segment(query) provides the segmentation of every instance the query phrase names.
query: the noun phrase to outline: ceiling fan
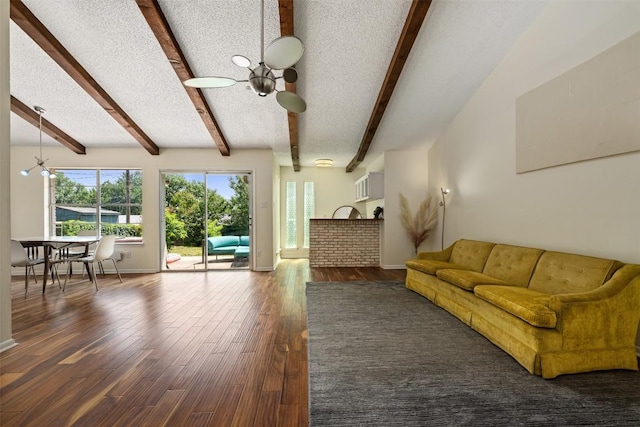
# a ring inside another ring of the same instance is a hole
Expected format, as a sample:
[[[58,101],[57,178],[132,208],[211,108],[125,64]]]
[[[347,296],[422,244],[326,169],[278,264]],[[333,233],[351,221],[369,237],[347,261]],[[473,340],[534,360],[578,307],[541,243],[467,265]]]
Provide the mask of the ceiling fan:
[[[294,36],[286,36],[280,37],[271,42],[265,51],[264,44],[264,0],[261,0],[261,57],[258,66],[252,69],[250,60],[242,55],[232,55],[232,62],[239,67],[247,68],[250,72],[248,80],[237,80],[233,78],[212,76],[208,77],[196,77],[183,81],[184,85],[197,88],[219,88],[231,86],[238,82],[248,82],[252,90],[261,97],[265,97],[276,90],[276,101],[284,108],[291,112],[300,113],[306,111],[306,101],[295,93],[288,91],[280,91],[276,89],[276,79],[283,78],[286,83],[295,83],[297,79],[297,72],[293,66],[300,60],[304,51],[304,46],[301,40]],[[282,76],[275,77],[273,70],[282,70]]]

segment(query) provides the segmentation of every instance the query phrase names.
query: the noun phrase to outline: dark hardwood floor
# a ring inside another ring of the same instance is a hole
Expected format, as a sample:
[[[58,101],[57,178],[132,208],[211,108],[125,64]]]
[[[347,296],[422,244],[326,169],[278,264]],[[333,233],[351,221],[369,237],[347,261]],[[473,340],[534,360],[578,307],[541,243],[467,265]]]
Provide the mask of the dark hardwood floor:
[[[309,268],[307,260],[285,260],[274,272],[226,271],[124,275],[122,285],[113,274],[99,279],[100,291],[96,293],[92,284],[74,277],[64,293],[56,286],[49,285],[45,296],[33,283],[25,300],[23,276],[15,276],[12,282],[13,337],[20,345],[0,354],[0,426],[11,426],[304,426],[308,425],[308,394],[305,283],[309,281],[404,280],[406,271],[374,268]]]

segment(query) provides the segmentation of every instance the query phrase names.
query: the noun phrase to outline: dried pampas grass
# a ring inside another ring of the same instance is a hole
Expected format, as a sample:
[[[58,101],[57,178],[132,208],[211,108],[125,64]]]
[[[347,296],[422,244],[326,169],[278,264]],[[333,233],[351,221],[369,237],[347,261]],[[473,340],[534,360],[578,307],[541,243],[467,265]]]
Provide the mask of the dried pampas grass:
[[[429,231],[433,229],[437,222],[437,209],[431,207],[432,198],[430,194],[427,194],[427,198],[421,203],[419,208],[414,217],[411,213],[408,200],[401,192],[400,197],[401,221],[414,245],[415,252],[417,253],[418,247],[429,237]]]

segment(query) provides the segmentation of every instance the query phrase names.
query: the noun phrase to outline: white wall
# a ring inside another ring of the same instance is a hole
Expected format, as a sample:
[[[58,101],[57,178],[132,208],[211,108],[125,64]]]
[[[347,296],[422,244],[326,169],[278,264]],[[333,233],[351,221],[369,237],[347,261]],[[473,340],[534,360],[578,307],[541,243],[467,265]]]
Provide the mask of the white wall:
[[[429,187],[434,194],[441,185],[450,187],[452,192],[448,200],[445,236],[445,246],[460,237],[510,243],[618,259],[627,262],[640,263],[640,152],[588,161],[521,174],[515,174],[515,101],[517,97],[574,67],[640,30],[640,2],[612,1],[551,2],[450,125],[445,133],[429,151]],[[440,249],[439,238],[429,243],[430,249]]]
[[[162,149],[160,156],[152,156],[141,148],[87,149],[87,155],[77,155],[63,147],[44,147],[44,157],[49,159],[47,167],[68,167],[141,168],[143,175],[143,191],[144,243],[127,245],[126,250],[132,253],[131,258],[119,261],[119,269],[124,272],[155,272],[160,270],[160,170],[167,170],[252,171],[254,186],[253,222],[255,237],[255,270],[272,271],[276,261],[273,242],[274,233],[273,208],[273,156],[271,150],[233,150],[230,157],[222,157],[213,144],[210,149]],[[37,174],[22,178],[19,171],[27,166],[31,166],[37,147],[11,147],[11,154],[11,235],[18,237],[41,235],[45,232],[45,207],[43,203],[46,185],[44,179]]]
[[[299,258],[308,257],[308,249],[303,248],[303,235],[301,226],[303,219],[303,186],[305,181],[314,181],[315,203],[315,218],[331,218],[333,213],[339,206],[348,205],[356,207],[364,217],[366,206],[363,202],[355,203],[355,181],[364,175],[364,169],[359,168],[351,173],[346,173],[344,168],[301,168],[300,172],[295,172],[292,167],[281,167],[280,172],[280,222],[282,226],[280,232],[281,258]],[[285,216],[286,212],[285,207],[285,186],[288,181],[296,182],[297,206],[298,240],[299,249],[284,249],[286,241]]]
[[[383,202],[384,212],[383,234],[382,239],[383,244],[381,256],[381,264],[383,268],[392,269],[406,268],[404,263],[409,259],[415,257],[413,244],[401,223],[400,216],[399,198],[401,193],[408,199],[411,211],[414,216],[422,201],[426,198],[429,191],[427,176],[428,153],[426,149],[417,149],[406,151],[387,151],[384,155],[384,177],[385,197]],[[437,197],[432,200],[432,207],[437,209]],[[430,236],[421,248],[425,246],[434,236]]]
[[[275,265],[280,260],[280,232],[279,232],[281,225],[281,202],[280,204],[281,197],[280,186],[281,174],[280,167],[274,155],[272,163],[272,169],[273,173],[272,178],[273,179],[272,183],[273,193],[272,197],[273,215],[273,235],[272,250],[275,257]]]
[[[10,183],[11,179],[10,170],[10,95],[9,72],[9,0],[0,0],[0,201],[0,251],[0,351],[6,350],[15,344],[11,331],[11,268],[9,244],[11,232],[10,227]]]

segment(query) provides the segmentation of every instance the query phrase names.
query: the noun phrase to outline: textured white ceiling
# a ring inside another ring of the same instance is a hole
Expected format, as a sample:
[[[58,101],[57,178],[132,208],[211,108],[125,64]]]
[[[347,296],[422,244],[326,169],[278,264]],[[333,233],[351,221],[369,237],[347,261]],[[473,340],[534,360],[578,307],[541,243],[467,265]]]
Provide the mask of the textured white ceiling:
[[[311,166],[316,158],[334,158],[336,167],[345,167],[356,154],[412,0],[295,0],[295,33],[305,44],[305,53],[296,67],[299,73],[297,91],[307,102],[308,110],[299,116],[299,145],[301,166]],[[434,1],[395,90],[364,165],[383,151],[435,140],[546,4],[544,0],[449,0]],[[22,0],[92,76],[159,147],[208,147],[218,151],[134,0]],[[39,105],[47,109],[46,118],[88,148],[107,146],[138,146],[136,141],[15,25],[11,24],[11,94],[29,106]],[[194,73],[198,76],[225,76],[246,80],[249,71],[234,65],[230,56],[241,53],[257,65],[260,57],[260,0],[160,0],[160,5]],[[272,148],[280,165],[291,165],[287,115],[272,95],[262,99],[249,90],[244,82],[231,87],[204,90],[205,96],[233,152],[245,148]],[[37,144],[37,130],[12,113],[12,144]],[[265,45],[279,36],[278,0],[265,0]],[[56,144],[50,137],[43,138],[46,144]],[[284,89],[280,79],[277,88]]]

